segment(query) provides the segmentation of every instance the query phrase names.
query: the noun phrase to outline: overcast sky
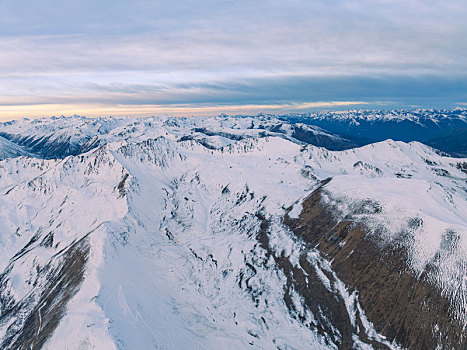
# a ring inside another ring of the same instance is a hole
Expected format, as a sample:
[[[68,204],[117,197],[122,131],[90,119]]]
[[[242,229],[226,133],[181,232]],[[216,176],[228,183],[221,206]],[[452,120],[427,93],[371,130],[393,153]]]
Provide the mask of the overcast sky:
[[[444,0],[370,1],[366,0],[213,1],[86,0],[82,1],[30,0],[0,0],[0,118],[9,119],[24,116],[68,115],[75,113],[91,116],[102,115],[204,115],[269,112],[280,113],[320,109],[387,108],[404,106],[439,107],[467,106],[467,0]]]

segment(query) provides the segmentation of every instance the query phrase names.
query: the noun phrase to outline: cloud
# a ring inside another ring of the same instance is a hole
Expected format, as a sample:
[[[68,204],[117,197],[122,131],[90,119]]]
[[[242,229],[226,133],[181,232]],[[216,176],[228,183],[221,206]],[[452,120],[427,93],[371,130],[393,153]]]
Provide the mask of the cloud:
[[[31,104],[46,103],[50,104],[61,103],[95,103],[136,105],[140,104],[169,105],[190,103],[194,105],[207,103],[235,105],[246,104],[279,104],[330,101],[389,101],[414,102],[429,98],[434,104],[451,98],[457,101],[467,98],[467,79],[463,76],[453,78],[429,75],[412,77],[402,75],[358,76],[316,76],[294,75],[261,75],[249,77],[214,79],[192,77],[181,82],[176,79],[151,82],[141,74],[141,79],[134,79],[135,73],[127,79],[118,82],[112,81],[112,76],[95,78],[91,83],[86,79],[76,78],[73,85],[56,77],[50,78],[28,79],[18,78],[10,80],[9,91],[5,90],[0,98],[0,104]],[[30,90],[30,94],[21,94],[26,84]]]
[[[0,103],[4,105],[58,104],[77,105],[162,105],[189,104],[195,107],[200,104],[223,105],[264,105],[306,103],[325,101],[393,101],[411,104],[450,104],[465,99],[467,68],[467,26],[466,21],[467,5],[465,1],[450,0],[442,2],[425,0],[401,1],[352,0],[348,1],[233,1],[156,1],[138,0],[96,1],[84,0],[72,2],[20,0],[1,4],[0,25]]]

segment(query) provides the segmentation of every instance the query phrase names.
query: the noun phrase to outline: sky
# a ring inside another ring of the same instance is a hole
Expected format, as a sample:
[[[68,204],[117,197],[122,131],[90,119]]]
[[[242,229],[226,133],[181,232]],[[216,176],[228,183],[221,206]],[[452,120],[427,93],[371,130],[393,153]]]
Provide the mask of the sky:
[[[160,0],[61,0],[0,0],[0,120],[30,117],[79,114],[88,116],[125,115],[201,115],[306,112],[322,109],[419,108],[467,106],[467,0],[373,0],[322,1],[310,0],[266,1]]]

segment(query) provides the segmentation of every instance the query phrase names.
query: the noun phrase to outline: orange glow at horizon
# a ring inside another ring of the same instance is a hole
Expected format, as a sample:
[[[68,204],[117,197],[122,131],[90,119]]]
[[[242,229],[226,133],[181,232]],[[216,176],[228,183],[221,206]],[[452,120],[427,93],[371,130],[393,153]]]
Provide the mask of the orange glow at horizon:
[[[90,117],[117,116],[133,116],[137,117],[162,115],[181,116],[215,116],[223,113],[238,114],[251,114],[295,111],[298,111],[311,108],[342,107],[368,104],[367,102],[357,101],[332,101],[328,102],[312,102],[292,104],[234,105],[219,105],[201,106],[179,105],[170,106],[164,105],[116,105],[52,104],[10,105],[0,105],[0,121],[5,121],[24,118],[36,118],[58,116],[80,115]]]

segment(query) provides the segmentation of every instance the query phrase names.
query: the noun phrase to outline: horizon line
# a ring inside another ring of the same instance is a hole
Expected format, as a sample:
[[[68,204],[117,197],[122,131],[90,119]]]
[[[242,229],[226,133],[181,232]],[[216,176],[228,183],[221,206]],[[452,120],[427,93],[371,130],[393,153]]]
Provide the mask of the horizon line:
[[[125,105],[121,104],[109,105],[94,105],[72,104],[68,105],[60,104],[4,105],[0,105],[0,122],[5,122],[13,120],[46,118],[72,116],[81,116],[90,118],[109,117],[146,117],[161,116],[184,117],[213,117],[223,115],[246,115],[255,116],[263,114],[277,115],[314,113],[319,112],[331,112],[356,110],[348,107],[370,107],[368,108],[358,108],[358,110],[427,110],[431,109],[440,110],[466,109],[467,102],[459,102],[441,106],[431,106],[412,104],[400,104],[396,102],[364,101],[319,101],[316,102],[261,104],[225,105],[191,105],[187,104],[173,105]]]

